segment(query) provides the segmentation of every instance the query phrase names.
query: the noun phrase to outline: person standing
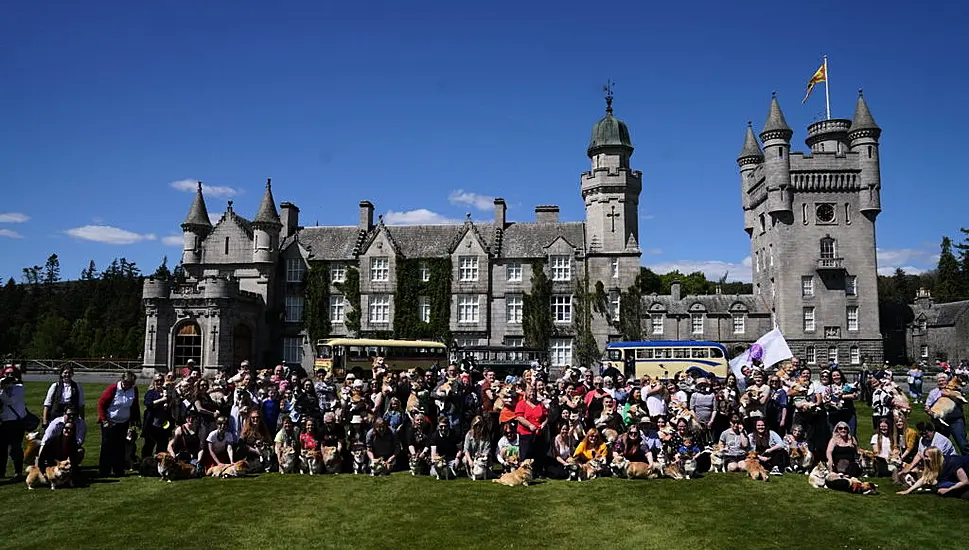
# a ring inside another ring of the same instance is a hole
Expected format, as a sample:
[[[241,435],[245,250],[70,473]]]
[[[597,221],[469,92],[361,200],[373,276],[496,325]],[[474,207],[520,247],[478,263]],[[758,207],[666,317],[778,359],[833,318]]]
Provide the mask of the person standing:
[[[545,457],[548,451],[548,445],[543,437],[547,422],[548,414],[543,404],[538,399],[535,384],[528,386],[525,391],[525,397],[516,405],[516,417],[518,424],[517,428],[519,437],[520,455],[522,459],[532,458],[535,462],[534,466],[536,475],[544,475]]]
[[[138,396],[134,372],[124,371],[119,382],[107,387],[98,401],[98,419],[101,426],[101,447],[99,461],[99,471],[102,476],[108,476],[113,472],[115,476],[123,476],[125,471],[125,444],[128,428],[132,426],[140,426],[141,420]]]
[[[144,443],[140,457],[145,458],[165,450],[170,437],[172,421],[170,407],[171,402],[167,389],[164,385],[164,377],[160,374],[156,374],[153,379],[153,386],[145,392],[144,401],[145,413],[143,435]]]
[[[919,363],[916,363],[908,372],[908,382],[910,395],[917,404],[922,397],[923,383],[923,378],[924,374]]]
[[[73,380],[74,371],[72,366],[66,365],[60,369],[58,381],[51,384],[46,394],[43,406],[42,423],[45,427],[55,418],[63,416],[67,407],[72,406],[77,410],[79,419],[84,417],[84,397],[83,388]]]
[[[5,476],[8,456],[12,458],[14,469],[14,478],[20,478],[23,473],[23,449],[22,445],[24,440],[26,411],[24,387],[19,375],[19,370],[15,367],[8,367],[4,370],[0,384],[0,439],[0,477]]]

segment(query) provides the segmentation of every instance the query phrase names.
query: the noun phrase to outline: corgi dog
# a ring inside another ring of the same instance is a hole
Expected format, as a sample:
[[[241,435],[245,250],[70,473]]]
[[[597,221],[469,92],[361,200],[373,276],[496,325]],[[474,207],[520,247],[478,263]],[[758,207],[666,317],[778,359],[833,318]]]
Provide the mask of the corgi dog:
[[[297,473],[299,466],[299,455],[294,446],[284,446],[282,449],[280,461],[280,473],[287,474],[292,474]]]
[[[808,475],[809,484],[816,489],[822,489],[826,487],[826,481],[829,471],[825,462],[821,461],[814,467]]]
[[[491,480],[495,483],[510,486],[527,486],[532,480],[532,469],[533,459],[528,458],[522,461],[520,466],[515,470],[511,472],[503,474],[497,479]]]
[[[369,473],[369,459],[365,449],[356,449],[351,452],[353,470],[354,474],[365,474]]]
[[[749,477],[754,480],[769,481],[769,475],[767,471],[763,466],[757,455],[756,451],[750,451],[744,461],[745,469]]]
[[[412,455],[409,460],[409,469],[412,476],[426,475],[429,468],[429,463],[425,456],[419,454]]]
[[[860,449],[858,452],[858,465],[862,472],[862,477],[872,477],[876,475],[876,456],[873,451]]]
[[[489,460],[487,455],[482,454],[474,457],[470,470],[469,475],[473,481],[482,480],[487,480],[490,468],[489,467]]]
[[[206,472],[206,476],[221,478],[236,477],[240,477],[245,475],[247,471],[247,463],[245,460],[241,460],[234,463],[226,464],[219,464],[211,466]]]
[[[174,480],[181,480],[196,477],[198,472],[195,466],[191,464],[180,462],[173,456],[166,453],[158,453],[153,458],[157,464],[157,471],[163,481],[170,482]]]
[[[721,442],[711,446],[708,446],[703,450],[710,455],[710,472],[723,473],[726,471],[726,467],[723,455],[724,446]]]
[[[70,459],[56,462],[53,466],[46,467],[43,471],[38,467],[34,465],[28,466],[26,470],[26,483],[29,490],[49,484],[51,491],[61,487],[73,487],[73,468]]]
[[[388,462],[383,459],[377,458],[372,462],[371,467],[370,476],[379,476],[390,475],[390,467]]]
[[[38,431],[34,431],[26,434],[24,437],[25,443],[24,460],[23,464],[33,464],[36,460],[39,454],[40,448],[41,447],[42,433]]]
[[[431,475],[438,480],[454,479],[456,477],[456,473],[453,467],[446,458],[439,456],[431,459]]]
[[[337,447],[334,446],[322,447],[321,453],[324,470],[329,474],[336,474],[340,473],[342,461],[339,455]]]
[[[790,456],[790,462],[789,471],[797,473],[809,473],[814,457],[806,443],[798,443],[791,446],[789,454]]]
[[[253,465],[254,467],[252,471],[267,472],[271,471],[273,460],[273,449],[270,444],[261,440],[256,442],[256,447],[258,454],[258,456]]]
[[[945,390],[952,393],[956,398],[944,394],[938,398],[927,413],[934,419],[945,426],[950,426],[944,419],[956,411],[958,401],[964,404],[966,403],[966,398],[960,394],[964,382],[961,377],[957,376],[951,379],[946,386]]]
[[[301,454],[301,474],[317,475],[323,473],[324,467],[322,453],[318,450],[308,450],[304,449]]]

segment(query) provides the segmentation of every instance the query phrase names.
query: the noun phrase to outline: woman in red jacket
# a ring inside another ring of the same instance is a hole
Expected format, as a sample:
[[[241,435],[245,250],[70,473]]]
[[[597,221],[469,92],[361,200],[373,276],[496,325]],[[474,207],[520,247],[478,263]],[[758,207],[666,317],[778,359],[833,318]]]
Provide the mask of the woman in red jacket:
[[[138,394],[133,371],[124,371],[119,382],[106,388],[98,401],[98,419],[101,426],[101,448],[99,462],[99,469],[101,476],[108,476],[113,472],[115,476],[123,476],[127,467],[126,446],[127,433],[130,426],[140,426],[140,414]]]

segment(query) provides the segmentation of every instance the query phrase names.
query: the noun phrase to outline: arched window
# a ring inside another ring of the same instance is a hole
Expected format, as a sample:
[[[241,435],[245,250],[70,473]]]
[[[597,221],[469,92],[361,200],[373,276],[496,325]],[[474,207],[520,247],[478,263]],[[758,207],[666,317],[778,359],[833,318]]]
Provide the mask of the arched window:
[[[193,322],[187,322],[179,327],[175,332],[173,353],[174,367],[181,367],[186,365],[189,359],[194,360],[197,365],[201,366],[202,350],[202,333],[197,323]]]
[[[830,237],[826,237],[821,239],[820,244],[820,258],[825,259],[831,259],[836,258],[836,240]]]

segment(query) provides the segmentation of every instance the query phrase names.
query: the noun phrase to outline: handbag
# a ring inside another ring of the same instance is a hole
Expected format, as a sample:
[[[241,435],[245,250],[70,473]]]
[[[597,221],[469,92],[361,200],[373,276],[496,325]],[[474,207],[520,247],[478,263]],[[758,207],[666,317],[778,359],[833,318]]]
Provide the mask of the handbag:
[[[25,415],[22,417],[16,413],[12,406],[7,406],[23,424],[25,432],[32,432],[38,428],[40,424],[40,419],[34,414],[27,409]]]

